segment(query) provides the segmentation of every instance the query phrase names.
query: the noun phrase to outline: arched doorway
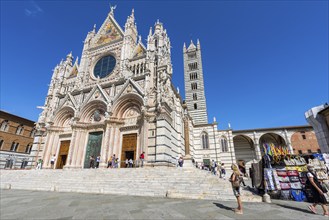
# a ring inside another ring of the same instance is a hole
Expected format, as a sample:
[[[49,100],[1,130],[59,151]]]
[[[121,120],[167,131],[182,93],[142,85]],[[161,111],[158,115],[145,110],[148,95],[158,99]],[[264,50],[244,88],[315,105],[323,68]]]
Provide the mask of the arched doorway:
[[[264,155],[264,151],[268,149],[269,145],[270,146],[278,148],[281,148],[286,150],[287,148],[286,142],[285,141],[283,137],[277,134],[273,133],[268,133],[264,134],[260,137],[259,142],[260,146],[261,154]]]
[[[256,155],[254,147],[254,143],[252,139],[247,136],[242,135],[238,135],[233,138],[233,139],[235,154],[237,164],[245,166],[246,171],[248,172],[249,167],[251,167],[251,163],[256,159]]]

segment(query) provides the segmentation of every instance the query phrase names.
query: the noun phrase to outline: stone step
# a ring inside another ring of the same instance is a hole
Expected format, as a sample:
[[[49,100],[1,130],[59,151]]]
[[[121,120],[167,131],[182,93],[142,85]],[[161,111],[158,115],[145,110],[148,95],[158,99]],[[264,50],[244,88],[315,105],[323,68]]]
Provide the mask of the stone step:
[[[231,184],[207,172],[196,169],[185,170],[173,168],[157,168],[149,169],[95,169],[73,170],[1,170],[0,175],[1,179],[0,183],[0,187],[5,188],[50,191],[92,193],[99,193],[119,195],[154,196],[175,198],[225,200],[234,200]],[[260,197],[254,195],[250,192],[242,190],[243,201],[261,201]]]

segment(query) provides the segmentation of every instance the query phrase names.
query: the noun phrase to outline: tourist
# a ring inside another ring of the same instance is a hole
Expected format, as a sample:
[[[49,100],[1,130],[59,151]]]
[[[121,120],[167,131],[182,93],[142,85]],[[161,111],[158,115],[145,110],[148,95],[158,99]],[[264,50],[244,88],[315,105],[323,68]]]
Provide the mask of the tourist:
[[[129,162],[129,167],[132,168],[133,166],[133,161],[130,157]]]
[[[42,169],[43,160],[40,158],[39,160],[38,158],[37,167],[36,169]]]
[[[225,181],[226,177],[226,172],[225,168],[224,163],[222,163],[220,169],[220,178],[223,178]]]
[[[141,163],[141,167],[143,167],[144,163],[144,156],[145,152],[143,152],[140,156]]]
[[[235,213],[238,214],[243,214],[242,205],[240,189],[240,172],[238,166],[235,164],[234,163],[231,167],[231,168],[233,171],[233,172],[229,180],[231,182],[232,186],[233,192],[237,200],[238,206],[235,210],[234,208]]]
[[[118,168],[119,158],[115,158],[114,164],[114,168]],[[114,155],[115,157],[115,154]]]
[[[95,160],[93,155],[91,156],[90,157],[90,168],[94,168],[94,162]]]
[[[116,157],[115,154],[113,154],[112,159],[112,168],[115,168]]]
[[[179,166],[179,167],[183,167],[183,163],[184,163],[183,157],[180,157],[178,162]]]
[[[322,207],[324,216],[329,216],[328,208],[327,207],[327,203],[328,203],[324,195],[325,192],[326,194],[326,190],[324,190],[315,173],[314,166],[310,164],[308,164],[307,167],[308,171],[307,176],[308,178],[305,185],[306,188],[310,188],[312,193],[313,199],[314,199],[313,204],[308,206],[309,209],[315,214],[317,213],[316,208],[317,204],[320,204]]]
[[[55,161],[56,160],[55,153],[51,158],[51,169],[55,168],[54,167]]]
[[[112,156],[108,159],[108,163],[107,168],[113,167],[112,166]]]
[[[176,163],[176,167],[179,167],[180,166],[179,163],[181,157],[178,155],[176,159],[177,165]]]
[[[126,168],[130,167],[129,166],[129,161],[127,157],[125,161]]]
[[[98,157],[97,155],[96,162],[96,168],[99,168],[100,158],[100,154]]]
[[[244,181],[243,176],[245,176],[246,171],[245,170],[244,162],[243,161],[241,165],[239,165],[239,167],[241,178],[241,182],[245,188],[246,185]]]

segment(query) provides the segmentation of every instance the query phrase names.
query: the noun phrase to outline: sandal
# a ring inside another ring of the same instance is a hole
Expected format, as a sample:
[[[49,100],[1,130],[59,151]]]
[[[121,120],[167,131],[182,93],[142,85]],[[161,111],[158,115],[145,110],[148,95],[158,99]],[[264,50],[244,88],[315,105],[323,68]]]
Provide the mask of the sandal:
[[[329,213],[324,213],[323,216],[329,216]]]
[[[317,214],[316,210],[315,209],[312,205],[309,205],[308,207],[311,212],[315,214]]]
[[[235,209],[234,213],[235,211],[235,214],[241,214],[242,216],[243,212],[242,210]]]

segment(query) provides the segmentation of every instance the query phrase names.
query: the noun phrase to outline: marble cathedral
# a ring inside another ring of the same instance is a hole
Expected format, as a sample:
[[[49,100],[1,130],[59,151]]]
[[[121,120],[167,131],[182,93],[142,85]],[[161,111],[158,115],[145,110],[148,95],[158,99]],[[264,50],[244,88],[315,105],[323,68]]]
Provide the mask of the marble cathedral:
[[[37,123],[38,134],[35,138],[32,151],[35,158],[42,158],[44,161],[43,168],[50,168],[50,158],[55,155],[57,160],[54,168],[89,168],[89,162],[90,156],[101,156],[100,167],[105,167],[110,156],[114,154],[123,162],[127,157],[137,161],[141,152],[145,152],[146,165],[166,165],[175,164],[177,156],[184,156],[186,160],[192,160],[202,162],[213,159],[229,165],[237,160],[236,155],[242,154],[250,161],[254,159],[260,159],[259,139],[261,135],[254,132],[244,135],[251,140],[239,139],[243,151],[235,152],[234,139],[232,129],[218,130],[216,120],[208,124],[200,41],[195,45],[192,41],[188,47],[183,47],[185,89],[186,97],[185,102],[173,85],[172,80],[171,45],[167,32],[162,23],[158,21],[150,29],[145,46],[138,34],[133,10],[122,29],[115,20],[113,7],[109,13],[99,30],[94,29],[88,33],[84,42],[81,60],[75,59],[71,53],[54,68],[44,106]]]

